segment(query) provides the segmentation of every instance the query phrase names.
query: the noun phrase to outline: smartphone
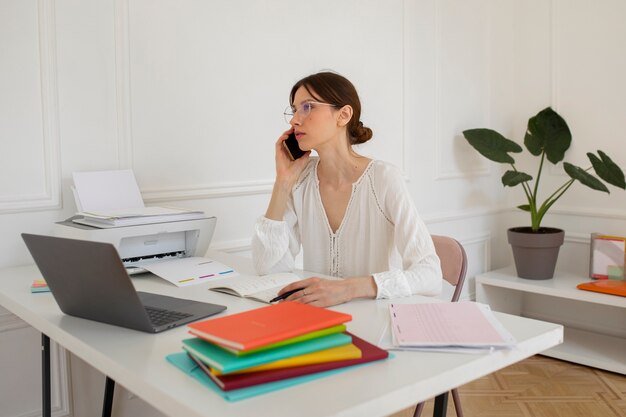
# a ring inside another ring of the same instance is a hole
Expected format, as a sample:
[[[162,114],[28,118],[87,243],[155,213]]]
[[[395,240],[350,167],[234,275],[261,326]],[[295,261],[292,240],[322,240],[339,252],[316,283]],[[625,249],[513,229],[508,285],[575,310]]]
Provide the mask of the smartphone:
[[[283,141],[283,145],[285,148],[291,160],[295,160],[301,157],[306,153],[299,148],[298,142],[296,138],[294,133],[292,132],[287,139]]]

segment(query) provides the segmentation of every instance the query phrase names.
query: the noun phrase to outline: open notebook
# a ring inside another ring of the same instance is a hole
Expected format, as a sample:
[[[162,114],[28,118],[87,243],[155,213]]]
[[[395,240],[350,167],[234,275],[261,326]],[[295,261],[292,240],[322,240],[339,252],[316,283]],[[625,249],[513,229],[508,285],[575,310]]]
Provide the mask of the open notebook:
[[[277,273],[261,276],[239,276],[230,278],[219,285],[209,288],[211,290],[237,296],[251,299],[269,304],[272,299],[276,297],[279,291],[288,284],[304,279],[293,273]],[[323,277],[327,279],[339,279],[341,278]]]

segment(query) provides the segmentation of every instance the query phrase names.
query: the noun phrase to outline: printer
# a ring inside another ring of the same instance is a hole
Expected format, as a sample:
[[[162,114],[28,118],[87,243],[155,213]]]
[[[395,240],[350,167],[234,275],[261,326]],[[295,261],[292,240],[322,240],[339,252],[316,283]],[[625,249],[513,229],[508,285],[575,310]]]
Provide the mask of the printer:
[[[113,244],[117,250],[124,265],[130,275],[139,273],[148,272],[141,266],[157,260],[198,256],[204,256],[207,250],[215,229],[216,217],[207,217],[196,219],[145,224],[108,228],[99,228],[73,222],[81,216],[75,216],[63,221],[55,223],[54,232],[56,236],[82,240],[105,242]]]
[[[145,207],[136,179],[131,169],[120,170],[77,172],[72,174],[74,184],[71,188],[77,208],[77,215],[54,224],[54,234],[60,237],[109,243],[113,244],[129,274],[148,272],[141,266],[159,260],[199,256],[204,257],[215,230],[216,218],[207,216],[201,211],[159,207]],[[112,225],[106,222],[115,219]]]

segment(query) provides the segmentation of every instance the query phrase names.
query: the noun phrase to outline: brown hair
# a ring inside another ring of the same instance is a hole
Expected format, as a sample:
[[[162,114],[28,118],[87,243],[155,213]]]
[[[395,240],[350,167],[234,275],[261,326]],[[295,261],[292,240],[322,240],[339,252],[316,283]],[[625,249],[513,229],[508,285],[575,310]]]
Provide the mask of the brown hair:
[[[354,86],[349,80],[338,74],[330,72],[322,72],[310,75],[300,80],[292,87],[289,98],[289,102],[293,105],[293,101],[297,90],[302,87],[317,100],[334,105],[339,108],[349,104],[353,110],[353,115],[347,126],[348,137],[351,145],[361,144],[366,142],[372,138],[373,132],[360,121],[361,107],[360,99]]]

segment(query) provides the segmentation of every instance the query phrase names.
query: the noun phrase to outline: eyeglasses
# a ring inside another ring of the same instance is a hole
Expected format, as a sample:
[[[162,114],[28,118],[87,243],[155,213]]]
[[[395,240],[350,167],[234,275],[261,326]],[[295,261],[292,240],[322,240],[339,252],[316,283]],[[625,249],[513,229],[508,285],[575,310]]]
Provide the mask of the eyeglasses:
[[[287,106],[284,112],[284,117],[285,121],[289,124],[296,113],[300,115],[301,119],[306,118],[316,106],[322,105],[326,106],[337,107],[336,105],[329,103],[325,103],[314,101],[307,101],[296,107],[292,106]]]

